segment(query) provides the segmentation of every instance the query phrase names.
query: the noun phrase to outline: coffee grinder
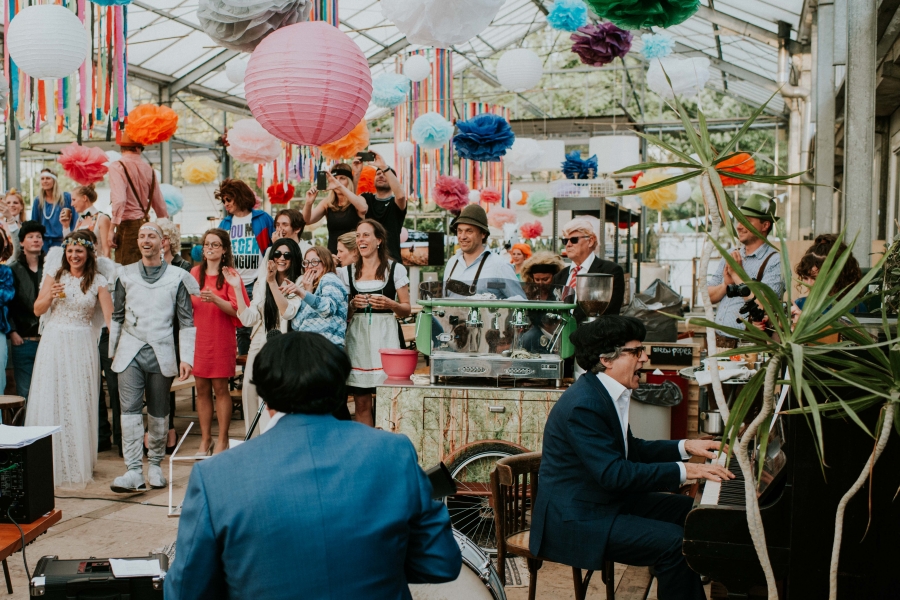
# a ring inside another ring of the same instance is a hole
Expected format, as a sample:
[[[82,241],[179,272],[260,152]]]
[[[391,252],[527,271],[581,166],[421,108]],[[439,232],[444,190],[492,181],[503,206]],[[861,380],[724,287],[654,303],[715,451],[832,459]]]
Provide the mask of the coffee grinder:
[[[613,288],[613,276],[608,274],[585,273],[576,275],[576,285],[575,289],[576,303],[586,315],[585,322],[591,322],[605,313],[608,308],[611,299]]]

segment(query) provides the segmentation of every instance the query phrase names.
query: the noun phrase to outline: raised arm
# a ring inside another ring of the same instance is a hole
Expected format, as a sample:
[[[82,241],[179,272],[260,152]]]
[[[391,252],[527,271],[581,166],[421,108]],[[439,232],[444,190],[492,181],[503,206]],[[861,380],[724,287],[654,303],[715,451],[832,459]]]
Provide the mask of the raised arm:
[[[365,199],[349,189],[338,181],[331,173],[327,173],[329,183],[328,188],[336,193],[341,193],[353,206],[357,211],[358,215],[362,218],[364,218],[369,208]]]
[[[318,191],[316,187],[311,187],[306,193],[303,209],[303,216],[306,223],[311,224],[315,223],[322,219],[326,212],[326,210],[322,203],[316,206],[313,206],[318,195]]]
[[[383,172],[394,196],[394,201],[398,208],[402,210],[407,207],[407,199],[406,194],[402,185],[393,169],[387,165],[383,158],[380,154],[375,153],[374,166]]]

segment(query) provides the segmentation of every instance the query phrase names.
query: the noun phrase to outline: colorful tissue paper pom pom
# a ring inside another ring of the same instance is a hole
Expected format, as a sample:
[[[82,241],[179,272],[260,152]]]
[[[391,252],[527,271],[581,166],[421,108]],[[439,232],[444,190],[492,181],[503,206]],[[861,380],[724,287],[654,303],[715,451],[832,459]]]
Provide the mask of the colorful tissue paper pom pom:
[[[630,32],[621,29],[612,23],[591,24],[578,28],[576,32],[569,37],[573,42],[572,51],[578,55],[583,63],[592,66],[603,66],[610,63],[616,58],[623,58],[630,49],[633,36]]]
[[[755,162],[749,153],[740,153],[717,164],[716,167],[720,174],[721,181],[723,186],[732,186],[746,183],[746,180],[730,177],[722,173],[727,172],[751,175],[755,173]]]
[[[182,210],[184,205],[184,196],[180,189],[170,184],[162,183],[159,187],[166,205],[169,217],[174,216]]]
[[[455,177],[438,175],[436,179],[435,186],[433,190],[434,202],[440,207],[453,213],[459,213],[463,208],[469,204],[469,189],[465,183],[460,179]]]
[[[521,194],[521,198],[515,202],[517,205],[524,206],[528,203],[529,196],[528,192],[522,191]]]
[[[237,161],[249,164],[264,164],[276,160],[280,157],[282,149],[282,142],[269,133],[253,118],[237,120],[227,134],[227,152]]]
[[[489,204],[495,204],[500,202],[502,198],[500,192],[492,189],[486,189],[481,191],[480,200],[481,202]]]
[[[326,159],[333,160],[348,159],[352,158],[359,152],[365,149],[369,143],[369,133],[366,121],[364,119],[352,129],[348,134],[336,141],[319,146],[319,148]]]
[[[108,171],[108,164],[109,159],[104,151],[97,147],[84,147],[74,142],[62,149],[61,154],[57,159],[67,175],[76,182],[82,185],[89,185],[101,181]]]
[[[696,13],[699,7],[699,0],[587,0],[593,11],[600,17],[608,20],[625,29],[636,30],[651,27],[667,28],[683,22]]]
[[[641,187],[647,186],[669,178],[674,174],[663,171],[647,171],[636,182],[637,194],[646,207],[658,211],[666,208],[675,202],[678,197],[676,184],[670,185],[644,192],[640,192]]]
[[[587,159],[581,159],[579,151],[574,151],[565,155],[566,159],[562,166],[563,173],[567,179],[593,179],[596,175],[598,167],[598,160],[595,154]]]
[[[529,210],[533,215],[541,217],[547,215],[552,211],[553,201],[548,193],[541,191],[535,191],[528,196],[527,205]]]
[[[410,89],[410,78],[404,75],[396,73],[387,73],[378,77],[373,80],[373,84],[372,101],[376,106],[384,108],[392,108],[404,102]]]
[[[417,118],[413,124],[412,131],[412,139],[425,150],[435,150],[442,147],[450,141],[453,136],[454,126],[441,115],[436,112],[429,112]]]
[[[360,195],[364,193],[376,193],[375,183],[376,169],[374,166],[365,165],[361,171],[357,185],[356,193]]]
[[[268,187],[266,191],[270,201],[273,204],[288,204],[294,196],[295,188],[291,185],[284,182],[279,182]]]
[[[474,161],[495,162],[500,160],[512,146],[515,141],[515,135],[508,121],[503,117],[488,113],[477,115],[468,120],[458,122],[457,126],[460,132],[453,139],[457,154],[462,158]]]
[[[546,18],[548,23],[555,29],[565,31],[574,31],[583,26],[589,24],[588,9],[583,0],[557,0],[552,5]]]
[[[515,212],[511,209],[500,207],[494,207],[488,214],[488,222],[490,227],[501,229],[507,224],[513,224],[517,221]]]
[[[194,185],[207,184],[213,182],[218,175],[218,165],[216,161],[206,156],[196,156],[185,159],[181,167],[181,171],[182,177],[186,183]]]
[[[142,145],[152,145],[169,140],[176,132],[178,121],[178,114],[169,107],[150,104],[143,104],[131,110],[127,117],[125,131],[132,140]]]
[[[536,222],[523,224],[520,228],[520,233],[523,238],[528,239],[535,239],[541,236],[543,232],[543,227],[540,221],[534,221]]]
[[[653,34],[645,34],[640,37],[643,45],[642,52],[645,58],[649,60],[656,58],[663,58],[670,55],[674,50],[674,40],[671,35],[664,33],[657,33]]]

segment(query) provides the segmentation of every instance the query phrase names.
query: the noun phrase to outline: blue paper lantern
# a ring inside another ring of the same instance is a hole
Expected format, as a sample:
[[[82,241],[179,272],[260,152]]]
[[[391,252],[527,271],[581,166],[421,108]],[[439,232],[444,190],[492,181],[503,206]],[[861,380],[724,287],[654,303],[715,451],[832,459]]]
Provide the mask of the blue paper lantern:
[[[579,151],[574,151],[566,155],[566,159],[562,164],[562,169],[564,174],[567,179],[591,179],[595,178],[598,170],[598,160],[595,154],[587,159],[581,159]]]
[[[435,150],[442,147],[450,141],[453,136],[454,126],[441,115],[436,112],[429,112],[417,118],[413,125],[411,132],[413,140],[423,149],[428,150]]]
[[[453,139],[456,150],[460,157],[471,161],[497,162],[512,146],[515,140],[515,134],[506,119],[497,115],[487,113],[477,115],[469,120],[458,122],[457,126],[460,132]]]
[[[160,184],[160,190],[167,207],[167,211],[170,217],[174,216],[183,209],[184,203],[184,197],[182,191],[173,185],[163,183],[165,184]]]
[[[379,76],[373,80],[373,86],[372,101],[376,106],[384,108],[392,108],[404,102],[410,89],[410,79],[405,75],[394,73],[390,73]]]
[[[191,250],[191,259],[193,263],[198,264],[202,262],[203,258],[203,249],[201,244],[195,244]]]
[[[583,0],[557,0],[553,4],[547,16],[547,21],[554,29],[566,31],[574,31],[583,26],[589,23],[588,9]]]

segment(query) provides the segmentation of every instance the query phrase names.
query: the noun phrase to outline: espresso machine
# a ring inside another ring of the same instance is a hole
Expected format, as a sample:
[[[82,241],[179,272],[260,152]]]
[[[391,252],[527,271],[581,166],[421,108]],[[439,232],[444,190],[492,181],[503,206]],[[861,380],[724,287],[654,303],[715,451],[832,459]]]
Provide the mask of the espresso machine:
[[[575,297],[577,306],[586,314],[585,322],[591,322],[605,313],[609,306],[613,289],[613,276],[608,274],[598,274],[587,273],[576,275]]]

